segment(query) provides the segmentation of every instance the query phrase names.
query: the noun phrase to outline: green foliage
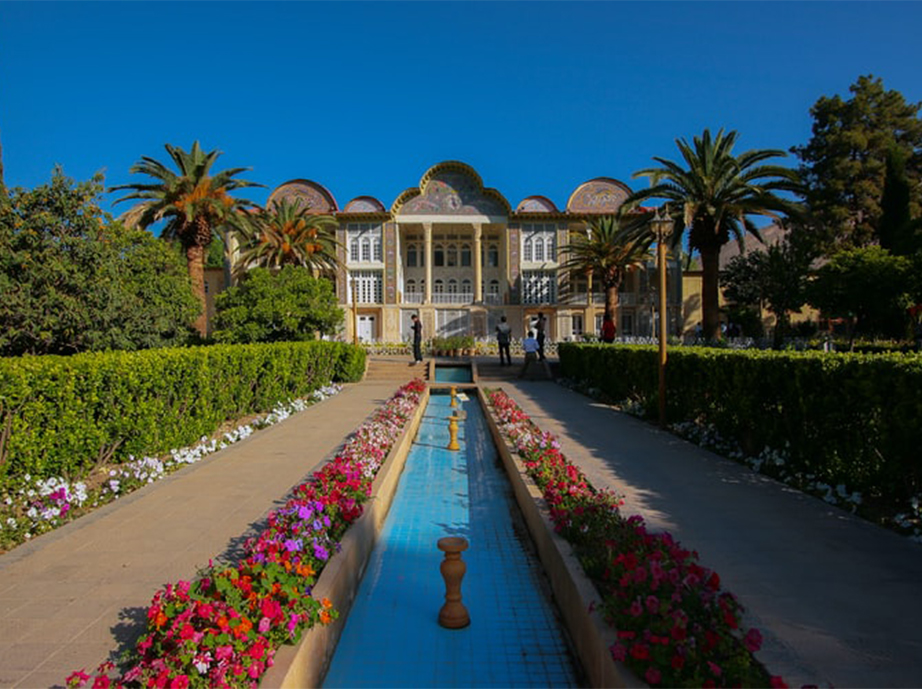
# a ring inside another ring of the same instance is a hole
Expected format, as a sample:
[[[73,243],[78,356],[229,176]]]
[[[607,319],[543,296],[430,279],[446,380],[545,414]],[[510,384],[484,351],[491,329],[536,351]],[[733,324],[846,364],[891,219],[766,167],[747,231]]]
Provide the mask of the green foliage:
[[[922,210],[922,164],[918,152],[922,147],[922,120],[919,116],[920,104],[908,104],[899,91],[885,90],[881,79],[869,75],[859,77],[856,83],[850,86],[851,98],[845,101],[838,96],[820,98],[809,111],[813,118],[812,137],[807,144],[791,149],[801,159],[800,172],[805,183],[807,201],[821,231],[815,235],[819,250],[827,254],[835,249],[866,246],[878,240],[883,211],[882,205],[888,154],[895,146],[906,160],[905,172],[911,188],[910,215],[917,218]]]
[[[434,351],[472,350],[475,346],[475,339],[471,336],[452,336],[448,337],[440,337],[432,338],[429,344],[429,348]]]
[[[328,279],[312,277],[306,269],[293,266],[286,266],[277,272],[262,268],[255,268],[244,275],[239,284],[218,295],[215,304],[216,312],[213,337],[218,343],[241,343],[313,340],[318,335],[334,334],[344,319],[344,313],[337,303],[332,284]]]
[[[721,274],[725,297],[740,306],[758,309],[764,304],[776,316],[775,347],[780,346],[789,324],[789,312],[799,310],[806,301],[807,278],[810,262],[809,256],[789,242],[766,247],[764,251],[757,250],[735,257]]]
[[[0,443],[0,475],[76,476],[103,460],[124,461],[131,455],[158,454],[189,444],[214,431],[223,421],[271,409],[277,402],[302,397],[333,380],[356,380],[364,369],[365,351],[344,343],[310,342],[263,345],[223,345],[128,352],[87,353],[68,357],[26,357],[0,359],[0,429],[10,429],[4,445]]]
[[[634,193],[626,199],[622,209],[631,210],[647,199],[660,198],[672,203],[676,230],[673,235],[673,245],[681,244],[683,234],[687,231],[689,247],[700,252],[702,264],[702,301],[704,336],[710,340],[719,339],[719,249],[732,238],[740,239],[747,231],[758,236],[758,231],[749,216],[765,216],[777,219],[784,215],[795,215],[800,211],[797,205],[779,196],[775,192],[799,192],[800,186],[793,170],[764,162],[786,154],[781,150],[757,149],[734,155],[733,150],[738,134],[734,130],[725,135],[721,129],[714,138],[706,128],[702,135],[694,137],[691,145],[684,138],[676,141],[686,167],[669,160],[653,157],[662,166],[638,171],[633,176],[651,177],[652,187]]]
[[[181,262],[170,249],[145,231],[126,229],[99,208],[103,177],[76,184],[56,168],[50,183],[31,190],[15,189],[8,203],[0,211],[0,355],[63,354],[111,349],[137,349],[182,344],[189,338],[189,326],[200,310]]]
[[[843,484],[870,497],[884,498],[897,505],[922,491],[922,461],[919,456],[919,420],[922,416],[922,356],[893,354],[873,355],[745,351],[684,347],[670,350],[666,368],[667,418],[672,422],[695,420],[713,428],[722,438],[736,441],[747,455],[757,456],[766,448],[788,451],[788,472],[817,478],[833,486]],[[588,381],[613,400],[635,400],[653,417],[657,413],[658,353],[656,347],[626,346],[613,347],[560,343],[559,350],[562,371],[567,377]]]
[[[332,215],[320,215],[313,213],[310,207],[302,206],[301,200],[282,199],[281,203],[275,203],[266,209],[261,209],[255,214],[244,216],[243,232],[246,239],[237,268],[239,273],[256,266],[274,268],[290,265],[308,267],[319,273],[329,273],[339,266],[337,255],[338,244],[335,235],[339,223]]]
[[[585,232],[572,232],[570,243],[560,250],[566,258],[562,268],[584,274],[591,274],[601,285],[605,293],[605,313],[614,318],[619,289],[624,277],[631,269],[639,267],[650,257],[649,248],[654,238],[647,230],[644,217],[625,218],[623,222],[613,216],[601,216],[591,219]]]
[[[206,331],[204,274],[205,250],[211,244],[216,232],[224,225],[233,226],[244,218],[246,209],[254,205],[249,201],[231,196],[229,192],[247,187],[264,186],[235,177],[248,168],[236,168],[216,172],[211,169],[221,152],[217,150],[205,153],[196,140],[189,152],[166,143],[165,147],[177,169],[178,174],[156,160],[146,156],[130,168],[130,173],[146,175],[153,180],[116,186],[109,191],[126,190],[133,192],[115,201],[138,200],[137,204],[121,217],[128,226],[146,228],[162,221],[167,222],[160,236],[168,240],[178,240],[186,253],[187,267],[192,283],[193,292],[201,305],[202,312],[194,325],[203,337]]]
[[[855,318],[855,334],[893,336],[900,337],[906,334],[906,307],[910,305],[911,275],[911,262],[907,257],[893,256],[887,251],[877,246],[839,251],[817,271],[814,279],[807,289],[809,302],[828,316]]]

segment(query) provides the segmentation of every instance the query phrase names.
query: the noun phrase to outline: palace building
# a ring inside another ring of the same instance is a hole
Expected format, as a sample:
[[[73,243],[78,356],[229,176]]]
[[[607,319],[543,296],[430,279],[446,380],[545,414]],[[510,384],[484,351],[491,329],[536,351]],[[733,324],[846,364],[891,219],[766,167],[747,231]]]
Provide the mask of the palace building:
[[[632,189],[614,178],[595,178],[576,187],[562,210],[542,195],[523,198],[514,208],[498,190],[484,186],[481,176],[467,164],[448,160],[426,170],[418,184],[401,193],[389,208],[376,198],[361,195],[341,207],[328,189],[313,181],[298,179],[283,183],[272,192],[266,205],[285,199],[299,199],[317,213],[337,217],[343,269],[336,277],[336,292],[347,315],[345,337],[351,341],[356,327],[359,339],[368,342],[402,342],[410,339],[411,314],[419,314],[425,338],[470,335],[479,338],[492,337],[501,316],[506,315],[514,338],[521,338],[539,311],[547,318],[548,341],[572,340],[600,332],[605,300],[601,289],[585,276],[564,270],[561,251],[574,233],[585,232],[590,217],[616,213]],[[646,267],[629,273],[619,291],[618,336],[651,336],[656,326],[655,266],[652,259]],[[668,281],[669,332],[680,336],[689,320],[683,310],[681,268],[677,261],[669,261]],[[222,288],[215,283],[209,292]]]

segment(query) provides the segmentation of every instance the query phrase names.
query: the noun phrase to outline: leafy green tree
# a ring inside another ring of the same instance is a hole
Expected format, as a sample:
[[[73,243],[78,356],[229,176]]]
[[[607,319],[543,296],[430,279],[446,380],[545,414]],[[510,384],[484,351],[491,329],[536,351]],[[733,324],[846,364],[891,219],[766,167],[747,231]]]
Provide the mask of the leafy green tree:
[[[277,268],[288,265],[307,267],[315,274],[329,274],[339,266],[337,255],[338,244],[335,234],[339,222],[332,216],[314,214],[298,200],[283,199],[282,201],[247,217],[247,242],[241,254],[238,264],[238,274],[250,267]]]
[[[169,240],[178,239],[186,254],[187,266],[195,294],[202,306],[202,313],[195,323],[196,329],[204,336],[206,329],[204,274],[205,252],[221,226],[238,222],[242,216],[241,211],[255,204],[247,200],[232,197],[229,192],[242,188],[262,185],[234,178],[249,168],[234,168],[214,173],[211,168],[221,152],[216,150],[205,153],[196,140],[189,153],[167,143],[165,147],[178,171],[174,172],[157,160],[145,156],[129,170],[133,174],[143,174],[155,179],[153,183],[136,183],[114,186],[110,191],[129,190],[134,191],[115,202],[134,200],[141,201],[121,217],[127,225],[147,228],[162,220],[167,220],[161,236]]]
[[[606,215],[591,219],[585,231],[571,232],[569,244],[560,250],[565,258],[562,268],[591,276],[600,282],[605,294],[605,314],[616,320],[619,289],[626,274],[632,269],[641,266],[650,256],[649,248],[654,238],[644,228],[642,217],[620,219],[614,216]]]
[[[13,189],[8,207],[0,212],[0,346],[0,354],[70,354],[87,350],[134,349],[181,344],[188,340],[191,324],[199,310],[182,263],[167,245],[146,232],[126,228],[101,210],[102,175],[77,185],[56,168],[50,183],[31,190]]]
[[[902,337],[906,335],[906,310],[912,301],[910,293],[912,285],[911,261],[908,257],[894,256],[878,245],[840,251],[816,271],[815,277],[808,287],[808,302],[827,316],[845,318],[854,323],[852,335],[881,335],[889,337]]]
[[[344,314],[337,302],[332,283],[328,279],[315,277],[303,268],[288,265],[279,270],[255,268],[244,274],[238,285],[232,287],[217,296],[213,337],[215,341],[226,343],[243,343],[312,340],[317,336],[334,334],[344,321]]]
[[[906,153],[893,143],[887,153],[884,183],[881,199],[881,216],[878,233],[880,245],[895,255],[908,255],[922,248],[922,222],[911,217],[912,193],[911,184],[906,173]]]
[[[776,317],[773,344],[776,349],[781,347],[790,327],[790,313],[800,309],[806,301],[806,288],[810,265],[810,256],[788,241],[735,257],[721,274],[725,298],[739,305],[759,309],[766,308]]]
[[[676,141],[686,167],[667,159],[654,157],[661,167],[639,170],[633,177],[650,177],[652,186],[629,196],[622,208],[628,211],[650,198],[660,198],[674,204],[678,209],[674,217],[677,231],[673,232],[673,245],[679,245],[687,229],[689,248],[699,251],[702,264],[702,303],[704,336],[711,341],[719,338],[719,256],[721,247],[733,238],[740,239],[747,231],[759,237],[758,230],[749,217],[755,215],[777,218],[797,213],[798,207],[792,202],[779,196],[774,192],[796,192],[800,189],[795,171],[780,166],[763,164],[768,159],[785,155],[784,151],[759,149],[734,155],[733,150],[738,134],[734,130],[725,135],[722,128],[714,138],[707,128],[702,135],[694,137],[692,145],[682,138]]]
[[[882,205],[888,154],[895,146],[905,159],[905,171],[911,191],[910,210],[912,217],[918,217],[922,208],[922,123],[919,116],[920,104],[908,104],[900,92],[885,89],[881,79],[869,75],[859,77],[856,83],[850,86],[851,98],[845,101],[838,96],[820,98],[809,111],[814,120],[811,139],[806,145],[791,148],[801,161],[799,170],[806,186],[806,200],[821,232],[816,235],[817,248],[825,254],[833,253],[836,249],[866,246],[882,239],[879,234],[883,212]]]

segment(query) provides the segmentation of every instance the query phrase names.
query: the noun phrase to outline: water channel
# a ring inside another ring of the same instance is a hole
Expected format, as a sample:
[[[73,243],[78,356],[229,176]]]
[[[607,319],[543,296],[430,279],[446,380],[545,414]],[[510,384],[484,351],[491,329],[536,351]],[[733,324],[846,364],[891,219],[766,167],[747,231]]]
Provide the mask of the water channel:
[[[545,589],[540,566],[513,518],[518,510],[477,398],[461,399],[458,407],[466,416],[459,429],[460,451],[449,451],[448,417],[452,412],[449,394],[432,394],[420,428],[409,454],[394,500],[323,684],[327,687],[472,687],[579,686],[579,673]],[[463,536],[471,545],[462,555],[468,569],[462,584],[463,601],[471,616],[471,626],[458,630],[444,629],[436,622],[446,591],[439,569],[443,556],[435,544],[442,536]]]

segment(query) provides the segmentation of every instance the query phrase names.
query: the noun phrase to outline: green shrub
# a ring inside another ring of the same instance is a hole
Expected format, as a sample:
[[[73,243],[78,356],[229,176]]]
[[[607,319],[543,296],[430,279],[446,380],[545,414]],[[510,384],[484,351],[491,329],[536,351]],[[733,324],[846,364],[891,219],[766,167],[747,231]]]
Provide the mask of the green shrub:
[[[693,421],[712,427],[723,439],[735,441],[746,455],[757,456],[765,449],[786,450],[786,473],[813,476],[833,486],[843,484],[868,496],[906,502],[922,491],[922,458],[918,450],[922,441],[922,356],[894,354],[872,355],[811,352],[741,351],[709,348],[685,347],[670,349],[666,369],[666,410],[668,422]],[[559,349],[562,375],[588,382],[614,400],[632,400],[640,403],[651,417],[656,414],[658,395],[658,364],[656,346],[609,346],[562,343]]]
[[[301,397],[334,380],[357,380],[364,369],[364,351],[349,344],[314,342],[216,346],[124,352],[88,353],[67,357],[49,356],[0,359],[0,476],[30,473],[34,476],[78,476],[102,461],[120,462],[132,455],[159,454],[191,443],[213,432],[223,421],[270,409],[279,401]]]

